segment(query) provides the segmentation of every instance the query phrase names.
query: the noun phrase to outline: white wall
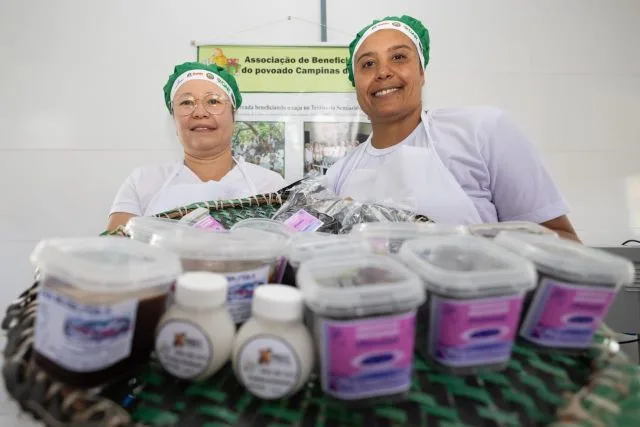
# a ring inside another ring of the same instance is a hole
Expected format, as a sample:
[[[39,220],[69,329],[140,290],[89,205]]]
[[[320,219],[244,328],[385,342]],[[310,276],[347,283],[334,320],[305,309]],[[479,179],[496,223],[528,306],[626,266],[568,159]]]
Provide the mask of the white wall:
[[[98,2],[89,0],[1,0],[0,5],[0,271],[0,308],[30,282],[29,254],[36,242],[44,237],[97,235],[104,226],[110,202],[122,181],[135,165],[164,161],[176,155],[176,144],[162,98],[162,87],[174,64],[196,57],[190,40],[295,44],[319,42],[320,28],[304,21],[319,22],[319,0],[289,0],[216,2],[201,0],[115,0]],[[508,110],[540,147],[554,175],[573,208],[571,218],[588,244],[615,244],[640,233],[640,168],[637,164],[640,146],[640,0],[394,0],[328,0],[329,43],[348,43],[355,32],[375,17],[407,13],[420,18],[432,29],[432,59],[428,71],[427,103],[428,107],[491,104]],[[630,189],[633,178],[637,181],[633,195]]]

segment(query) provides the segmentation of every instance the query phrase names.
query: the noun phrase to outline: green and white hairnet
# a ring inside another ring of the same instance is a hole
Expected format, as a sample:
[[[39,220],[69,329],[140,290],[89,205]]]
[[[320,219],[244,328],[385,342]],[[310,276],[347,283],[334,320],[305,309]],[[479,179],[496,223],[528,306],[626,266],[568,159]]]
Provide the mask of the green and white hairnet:
[[[204,64],[196,62],[185,62],[174,67],[174,72],[170,75],[168,80],[163,89],[165,103],[170,112],[172,111],[171,104],[173,98],[180,86],[188,81],[196,79],[209,81],[217,85],[226,93],[235,109],[239,108],[242,103],[242,97],[237,83],[234,77],[223,68],[215,64]]]
[[[357,33],[356,38],[349,44],[349,57],[347,65],[349,81],[355,86],[355,56],[358,50],[366,38],[378,31],[387,29],[391,29],[399,31],[405,34],[415,45],[424,70],[429,62],[429,55],[430,41],[428,29],[418,20],[410,16],[404,15],[400,17],[394,16],[385,17],[383,20],[375,20],[370,24]]]

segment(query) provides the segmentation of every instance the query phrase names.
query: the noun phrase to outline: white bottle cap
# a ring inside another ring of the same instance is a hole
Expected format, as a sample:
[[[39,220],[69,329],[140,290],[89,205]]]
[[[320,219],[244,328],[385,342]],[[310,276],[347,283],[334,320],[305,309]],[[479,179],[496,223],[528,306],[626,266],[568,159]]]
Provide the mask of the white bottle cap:
[[[295,287],[277,284],[265,284],[256,288],[254,292],[252,304],[252,314],[268,320],[281,321],[293,321],[302,320],[303,314],[303,301],[301,292]]]
[[[175,295],[176,302],[181,306],[197,308],[213,308],[221,306],[226,303],[228,282],[224,275],[203,271],[183,273],[178,279],[176,284]]]

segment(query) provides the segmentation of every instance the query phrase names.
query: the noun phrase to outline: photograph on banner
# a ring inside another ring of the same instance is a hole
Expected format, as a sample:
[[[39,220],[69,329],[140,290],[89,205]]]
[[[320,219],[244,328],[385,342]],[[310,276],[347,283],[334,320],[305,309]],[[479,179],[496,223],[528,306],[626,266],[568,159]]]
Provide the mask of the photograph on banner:
[[[359,122],[355,121],[347,122],[330,122],[308,121],[304,123],[304,174],[316,171],[325,174],[327,169],[337,161],[366,140],[371,132],[371,124],[367,122]]]
[[[283,121],[256,121],[245,120],[241,121],[236,121],[234,132],[232,138],[233,156],[241,157],[246,161],[266,168],[285,176],[285,131],[286,123]]]

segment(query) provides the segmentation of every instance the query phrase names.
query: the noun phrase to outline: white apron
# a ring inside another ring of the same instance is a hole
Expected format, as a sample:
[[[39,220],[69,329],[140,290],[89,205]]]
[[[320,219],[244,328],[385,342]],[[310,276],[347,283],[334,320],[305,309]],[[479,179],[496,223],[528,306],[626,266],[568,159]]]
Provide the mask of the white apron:
[[[178,162],[173,170],[160,189],[149,203],[143,214],[145,216],[151,216],[193,203],[205,201],[231,199],[250,195],[257,194],[256,188],[241,164],[233,157],[235,165],[243,176],[246,186],[249,191],[242,194],[238,194],[238,188],[234,187],[222,182],[212,181],[190,184],[181,184],[171,185],[184,166],[183,162]]]
[[[473,202],[443,163],[436,151],[427,125],[427,114],[423,112],[420,126],[424,127],[425,133],[420,133],[414,145],[402,145],[389,154],[384,164],[376,169],[356,169],[366,150],[365,146],[361,148],[351,161],[346,162],[339,174],[334,189],[341,196],[364,202],[374,202],[398,206],[426,216],[438,223],[457,224],[474,224],[483,223]],[[371,144],[371,136],[364,144]]]

